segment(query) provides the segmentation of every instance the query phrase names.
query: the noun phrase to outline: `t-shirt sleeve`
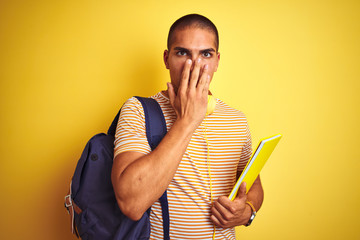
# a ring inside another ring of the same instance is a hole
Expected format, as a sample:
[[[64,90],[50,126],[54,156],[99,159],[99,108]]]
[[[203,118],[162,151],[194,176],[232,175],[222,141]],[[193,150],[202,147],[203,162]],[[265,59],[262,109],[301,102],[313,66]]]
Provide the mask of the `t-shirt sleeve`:
[[[240,172],[242,172],[250,158],[252,154],[252,144],[251,135],[248,124],[246,122],[246,138],[245,143],[242,148],[239,162],[237,171]]]
[[[114,158],[119,154],[123,152],[130,151],[134,151],[146,154],[148,154],[151,150],[146,137],[145,120],[143,108],[140,102],[134,97],[128,99],[122,107],[117,126],[115,135],[114,148]]]

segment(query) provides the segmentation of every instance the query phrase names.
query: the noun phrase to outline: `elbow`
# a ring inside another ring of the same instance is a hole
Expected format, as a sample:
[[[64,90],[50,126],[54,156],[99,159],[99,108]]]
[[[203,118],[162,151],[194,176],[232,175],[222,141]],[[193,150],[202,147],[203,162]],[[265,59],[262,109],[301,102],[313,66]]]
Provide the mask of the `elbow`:
[[[127,184],[124,184],[124,181],[119,180],[120,176],[113,171],[111,176],[113,188],[118,206],[123,214],[130,219],[134,221],[136,221],[140,220],[147,209],[142,201],[143,199],[135,196],[129,189]]]
[[[137,204],[134,204],[134,201],[124,201],[118,198],[117,197],[117,202],[120,209],[123,214],[130,219],[134,221],[137,221],[141,219],[145,212],[146,211],[141,210],[140,206],[137,206]]]

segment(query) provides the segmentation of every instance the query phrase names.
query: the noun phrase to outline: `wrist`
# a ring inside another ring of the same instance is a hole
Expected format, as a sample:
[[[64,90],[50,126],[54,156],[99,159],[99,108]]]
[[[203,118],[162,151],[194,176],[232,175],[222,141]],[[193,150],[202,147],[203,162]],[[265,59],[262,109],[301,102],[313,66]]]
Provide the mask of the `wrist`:
[[[242,216],[241,224],[239,225],[244,225],[244,226],[248,223],[250,218],[252,214],[252,210],[250,206],[249,205],[245,203],[245,208],[243,213]]]
[[[249,209],[250,207],[250,217],[248,219],[247,223],[245,225],[246,227],[250,226],[253,221],[255,217],[257,212],[256,211],[256,210],[252,203],[248,201],[246,201],[246,205],[247,205]]]
[[[172,127],[173,128],[179,128],[182,133],[186,135],[191,135],[194,133],[198,126],[198,124],[194,124],[194,122],[187,120],[189,119],[181,118],[177,118]]]

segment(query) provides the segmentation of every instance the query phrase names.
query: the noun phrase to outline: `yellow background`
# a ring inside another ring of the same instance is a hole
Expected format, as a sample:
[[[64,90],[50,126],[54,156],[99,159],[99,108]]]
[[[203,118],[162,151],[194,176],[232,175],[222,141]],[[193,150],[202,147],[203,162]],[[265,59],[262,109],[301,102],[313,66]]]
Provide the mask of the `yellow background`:
[[[63,199],[79,156],[88,139],[96,133],[105,131],[123,102],[133,95],[150,96],[164,88],[169,76],[161,60],[169,27],[180,16],[194,12],[206,15],[216,23],[220,33],[221,61],[211,87],[214,94],[232,106],[245,112],[249,121],[255,146],[260,138],[279,133],[284,135],[261,174],[265,191],[265,201],[253,225],[249,228],[241,227],[237,229],[237,239],[360,239],[359,203],[360,161],[359,145],[360,129],[359,95],[360,87],[360,1],[313,1],[309,0],[241,1],[137,1],[40,1],[0,1],[0,104],[1,108],[0,141],[1,162],[0,167],[1,212],[0,239],[71,239],[68,216],[63,206]]]

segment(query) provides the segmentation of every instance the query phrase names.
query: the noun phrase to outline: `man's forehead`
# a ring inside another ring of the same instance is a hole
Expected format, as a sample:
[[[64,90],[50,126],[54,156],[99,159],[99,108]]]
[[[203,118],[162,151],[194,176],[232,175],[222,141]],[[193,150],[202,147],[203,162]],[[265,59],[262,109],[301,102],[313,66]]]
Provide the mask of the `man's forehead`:
[[[172,39],[171,47],[172,49],[177,48],[183,48],[195,51],[198,50],[198,51],[206,49],[212,49],[216,50],[216,39],[215,34],[211,31],[205,28],[187,27],[189,28],[179,29],[175,30]]]

